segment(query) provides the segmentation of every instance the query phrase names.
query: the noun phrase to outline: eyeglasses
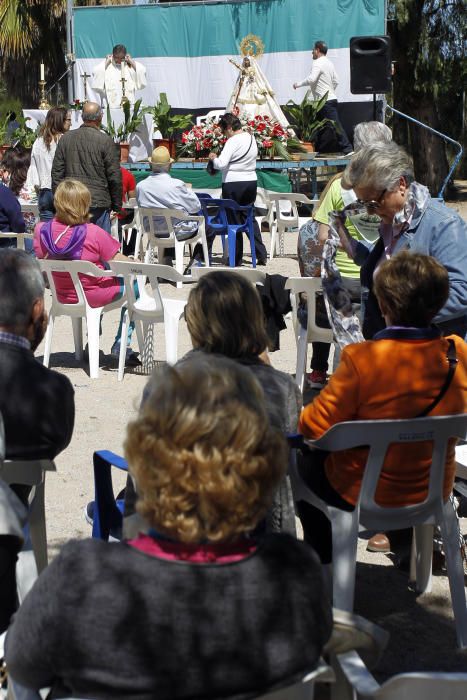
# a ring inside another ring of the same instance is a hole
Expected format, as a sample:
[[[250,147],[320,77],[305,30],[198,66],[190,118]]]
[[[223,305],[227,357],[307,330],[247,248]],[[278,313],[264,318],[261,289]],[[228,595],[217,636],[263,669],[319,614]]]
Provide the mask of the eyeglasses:
[[[379,207],[387,191],[387,188],[385,188],[377,199],[367,200],[363,200],[359,199],[358,198],[357,203],[367,208],[368,209],[375,209]]]

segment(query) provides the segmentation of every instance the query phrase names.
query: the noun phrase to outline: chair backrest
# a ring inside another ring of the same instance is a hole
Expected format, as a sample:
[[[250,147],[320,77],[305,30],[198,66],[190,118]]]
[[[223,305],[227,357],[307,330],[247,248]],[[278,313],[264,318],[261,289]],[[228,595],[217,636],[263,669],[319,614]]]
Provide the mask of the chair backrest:
[[[201,267],[191,267],[192,278],[196,281],[207,274],[214,272],[228,272],[237,274],[249,280],[252,284],[259,285],[264,285],[266,278],[266,273],[255,268],[245,268],[217,267],[213,268]]]
[[[127,307],[130,311],[134,310],[138,301],[137,311],[140,317],[148,316],[148,318],[153,318],[159,311],[162,318],[164,312],[163,299],[159,286],[159,278],[176,283],[183,282],[183,276],[170,266],[160,264],[140,263],[137,261],[112,261],[110,264],[112,270],[115,274],[124,278]],[[152,293],[152,298],[148,293],[146,285],[146,280],[148,278]],[[136,297],[136,292],[134,283],[135,279],[137,282],[137,286],[139,293],[139,298]],[[145,312],[145,300],[151,300]]]
[[[225,233],[227,233],[228,222],[226,210],[223,204],[225,200],[217,199],[210,196],[208,197],[202,197],[200,200],[202,212],[205,219],[206,223],[213,226],[215,230],[219,230],[221,228],[225,228]]]
[[[348,421],[333,426],[319,439],[310,443],[320,449],[335,451],[365,446],[369,446],[369,452],[361,487],[358,506],[360,510],[359,520],[367,529],[390,527],[395,520],[400,528],[408,527],[418,523],[422,523],[435,513],[440,513],[443,506],[443,486],[447,445],[450,438],[465,438],[467,430],[467,415],[460,415],[437,416],[409,419],[364,421]],[[375,500],[375,494],[388,448],[395,443],[411,444],[430,440],[433,444],[427,495],[423,502],[398,508],[389,508],[378,505]]]
[[[294,329],[297,336],[297,326],[298,322],[297,313],[299,302],[299,295],[305,293],[307,297],[307,334],[308,342],[316,342],[333,343],[333,334],[331,328],[324,328],[316,324],[316,293],[322,290],[320,277],[291,277],[286,281],[285,288],[290,290]]]
[[[275,212],[277,224],[282,223],[289,227],[298,227],[299,223],[298,203],[307,204],[313,206],[316,200],[312,200],[302,193],[286,193],[268,192],[268,197],[273,215]]]
[[[138,224],[147,235],[151,246],[157,245],[157,239],[163,237],[164,241],[176,240],[174,225],[183,222],[195,222],[198,226],[198,232],[204,231],[205,223],[204,216],[193,215],[177,209],[172,209],[160,207],[138,207]]]
[[[368,670],[357,652],[352,651],[337,656],[337,663],[346,680],[351,687],[350,692],[342,693],[342,684],[339,689],[342,697],[358,696],[361,700],[438,700],[442,698],[446,700],[464,700],[467,696],[467,673],[441,673],[421,672],[401,674],[392,677],[381,686]]]
[[[78,260],[74,261],[60,260],[39,259],[38,261],[42,272],[46,274],[52,296],[52,304],[55,309],[61,309],[65,310],[70,309],[84,313],[88,304],[84,291],[80,277],[83,274],[94,277],[108,277],[113,275],[112,271],[107,269],[103,270],[91,262]],[[65,273],[69,275],[72,281],[78,301],[77,303],[69,304],[61,302],[58,299],[54,273]]]
[[[16,238],[17,244],[18,249],[25,250],[25,240],[30,240],[32,241],[34,237],[33,233],[22,233],[4,232],[0,232],[0,240],[3,238]]]

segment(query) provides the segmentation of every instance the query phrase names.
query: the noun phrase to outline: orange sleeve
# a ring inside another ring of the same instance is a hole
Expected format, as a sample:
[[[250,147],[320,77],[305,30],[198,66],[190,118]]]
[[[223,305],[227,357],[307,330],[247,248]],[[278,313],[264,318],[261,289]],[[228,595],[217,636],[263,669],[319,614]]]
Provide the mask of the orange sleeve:
[[[312,402],[304,407],[301,413],[298,429],[304,436],[315,439],[320,437],[333,425],[340,422],[356,419],[359,403],[359,387],[360,383],[357,369],[352,360],[350,351],[344,347],[339,365],[327,385]]]

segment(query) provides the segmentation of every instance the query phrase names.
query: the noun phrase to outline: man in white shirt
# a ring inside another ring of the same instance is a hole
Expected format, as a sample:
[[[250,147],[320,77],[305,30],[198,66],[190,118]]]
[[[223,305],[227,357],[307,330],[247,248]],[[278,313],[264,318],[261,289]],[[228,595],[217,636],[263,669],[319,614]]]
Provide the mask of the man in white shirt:
[[[136,189],[136,198],[139,207],[154,207],[180,210],[188,214],[197,214],[201,209],[201,204],[196,194],[187,187],[186,183],[179,179],[172,178],[169,172],[173,160],[170,156],[168,149],[163,145],[153,150],[150,160],[152,174],[144,180],[138,183]],[[168,236],[165,219],[161,217],[159,222],[155,216],[154,218],[157,234],[164,238]],[[162,263],[171,265],[175,254],[175,248],[165,248]],[[197,222],[183,222],[183,228],[181,232],[184,238],[188,238],[190,224],[192,224],[192,234],[197,233]]]
[[[107,55],[105,59],[94,68],[92,87],[101,95],[101,102],[104,97],[111,109],[122,107],[123,87],[125,96],[132,106],[136,100],[136,91],[143,89],[146,85],[146,68],[140,63],[133,60],[124,45],[115,45],[111,54]]]
[[[322,41],[316,41],[312,52],[313,58],[312,70],[308,77],[301,81],[293,84],[294,89],[304,86],[310,86],[313,99],[318,100],[328,93],[328,97],[324,106],[317,115],[319,119],[327,118],[336,122],[338,143],[339,150],[346,154],[352,153],[352,147],[344,130],[340,122],[338,114],[338,103],[335,91],[338,85],[338,77],[333,64],[327,57],[328,48],[326,43]]]

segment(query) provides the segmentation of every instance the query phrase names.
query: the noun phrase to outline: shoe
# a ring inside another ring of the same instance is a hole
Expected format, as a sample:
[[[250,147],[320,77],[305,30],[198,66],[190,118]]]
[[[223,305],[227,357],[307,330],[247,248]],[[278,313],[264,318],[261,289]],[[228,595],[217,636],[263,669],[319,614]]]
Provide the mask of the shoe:
[[[383,533],[377,533],[371,537],[368,541],[367,547],[367,551],[378,553],[390,553],[391,549],[389,538]]]
[[[353,155],[354,153],[354,151],[350,149],[351,150],[345,150],[342,152],[345,156],[349,157]]]
[[[267,259],[260,258],[262,259],[257,259],[257,266],[266,266],[267,264]]]
[[[94,514],[95,501],[90,501],[86,506],[84,510],[84,515],[86,522],[92,526],[93,526]]]
[[[133,351],[130,347],[126,347],[126,357],[125,364],[129,366],[138,366],[142,364],[138,357],[138,353]],[[111,353],[110,354],[114,357],[118,359],[120,355],[120,341],[115,341],[111,349]]]
[[[312,370],[306,377],[306,382],[310,388],[322,388],[326,385],[327,381],[327,373],[324,371],[316,370]]]

